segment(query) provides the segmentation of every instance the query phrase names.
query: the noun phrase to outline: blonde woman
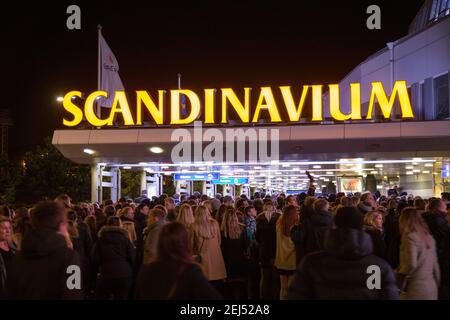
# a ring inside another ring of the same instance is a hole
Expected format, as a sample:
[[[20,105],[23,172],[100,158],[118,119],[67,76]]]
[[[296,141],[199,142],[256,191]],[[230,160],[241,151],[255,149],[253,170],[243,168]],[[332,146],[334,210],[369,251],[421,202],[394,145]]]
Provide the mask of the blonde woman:
[[[363,228],[365,232],[369,234],[372,240],[373,248],[373,253],[379,257],[386,259],[386,251],[385,234],[383,228],[384,219],[383,216],[383,212],[376,210],[378,211],[371,211],[365,214],[364,221],[364,226]]]
[[[219,225],[211,216],[209,211],[206,206],[200,205],[195,209],[195,221],[193,225],[194,243],[194,253],[200,257],[200,265],[206,277],[209,281],[217,281],[214,283],[221,292],[221,281],[227,277],[227,275],[221,249],[221,235]]]
[[[296,269],[296,251],[295,246],[290,236],[291,229],[294,225],[298,224],[299,216],[297,207],[293,205],[290,205],[284,208],[283,213],[277,221],[276,226],[276,255],[274,264],[280,275],[280,298],[281,300],[285,299],[287,293],[287,289]]]
[[[400,298],[404,300],[438,300],[438,288],[440,280],[440,272],[436,252],[436,247],[434,239],[430,233],[427,226],[418,210],[412,207],[409,207],[402,210],[400,215],[399,222],[401,237],[399,274],[402,281],[400,285],[401,294]]]
[[[226,282],[225,293],[225,299],[237,300],[248,299],[246,282],[247,276],[247,271],[248,267],[246,254],[247,250],[247,241],[245,225],[240,223],[238,219],[237,210],[231,206],[227,206],[223,218],[221,227],[222,235],[221,248],[224,259],[228,277]]]
[[[177,216],[177,220],[175,221],[182,223],[186,228],[188,233],[190,246],[193,246],[194,235],[193,232],[193,224],[195,221],[194,215],[191,206],[187,204],[183,204],[180,208],[179,212]]]

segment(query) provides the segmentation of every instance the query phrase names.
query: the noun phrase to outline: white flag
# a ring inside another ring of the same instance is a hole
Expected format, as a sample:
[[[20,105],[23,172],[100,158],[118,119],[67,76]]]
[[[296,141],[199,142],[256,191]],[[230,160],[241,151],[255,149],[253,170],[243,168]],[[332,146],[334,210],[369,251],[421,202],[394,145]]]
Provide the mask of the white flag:
[[[108,98],[100,98],[100,103],[102,107],[112,108],[112,105],[115,91],[123,91],[124,87],[121,80],[118,72],[119,70],[119,66],[117,61],[113,53],[103,37],[100,32],[99,36],[100,38],[100,55],[101,59],[100,63],[101,67],[101,83],[100,90],[108,92]]]

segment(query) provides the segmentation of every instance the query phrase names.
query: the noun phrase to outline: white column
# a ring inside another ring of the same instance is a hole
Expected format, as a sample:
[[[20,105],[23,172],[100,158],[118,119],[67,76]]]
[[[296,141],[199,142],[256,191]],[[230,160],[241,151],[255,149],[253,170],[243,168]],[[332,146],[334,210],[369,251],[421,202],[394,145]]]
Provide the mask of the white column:
[[[92,164],[91,167],[91,202],[98,202],[99,190],[99,171],[98,173],[99,166],[96,164]]]
[[[115,202],[119,199],[118,194],[118,189],[120,188],[118,185],[118,168],[114,167],[115,168],[111,168],[111,184],[112,182],[111,191],[111,200],[113,200]]]
[[[146,172],[144,169],[141,174],[141,182],[140,193],[141,195],[143,190],[147,190],[147,177]]]

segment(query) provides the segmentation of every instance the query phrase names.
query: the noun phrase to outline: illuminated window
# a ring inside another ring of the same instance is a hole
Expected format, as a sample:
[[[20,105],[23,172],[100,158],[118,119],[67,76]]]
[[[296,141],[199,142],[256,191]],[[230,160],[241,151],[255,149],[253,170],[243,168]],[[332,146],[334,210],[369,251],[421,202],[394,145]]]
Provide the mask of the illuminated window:
[[[443,75],[438,77],[434,79],[434,93],[435,101],[436,119],[447,119],[450,117],[449,112],[449,89],[448,84],[449,77],[448,73]]]
[[[431,20],[435,19],[436,15],[437,11],[436,13],[438,6],[438,2],[441,0],[433,0],[433,1],[430,12],[429,20]]]

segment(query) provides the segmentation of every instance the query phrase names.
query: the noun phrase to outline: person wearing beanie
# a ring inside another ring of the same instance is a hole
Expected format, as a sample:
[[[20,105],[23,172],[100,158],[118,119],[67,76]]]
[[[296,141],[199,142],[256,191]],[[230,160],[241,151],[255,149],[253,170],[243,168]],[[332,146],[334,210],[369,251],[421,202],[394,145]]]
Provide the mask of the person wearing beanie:
[[[372,240],[368,234],[363,231],[363,217],[355,207],[341,207],[337,211],[334,221],[336,228],[329,231],[325,239],[323,250],[306,255],[298,266],[297,270],[287,292],[287,299],[294,300],[304,299],[313,300],[399,300],[399,294],[393,271],[387,262],[373,254]],[[377,273],[371,270],[371,266],[379,267],[379,287],[370,285],[376,285],[376,281],[371,280]]]

